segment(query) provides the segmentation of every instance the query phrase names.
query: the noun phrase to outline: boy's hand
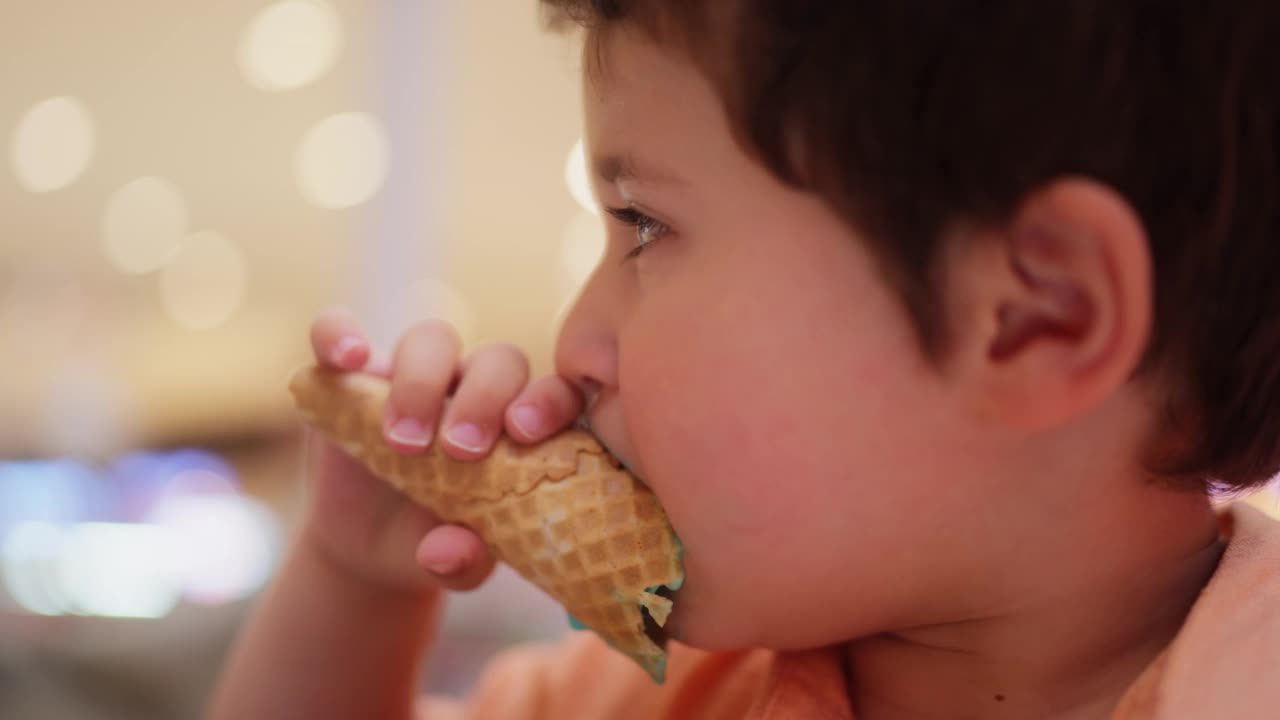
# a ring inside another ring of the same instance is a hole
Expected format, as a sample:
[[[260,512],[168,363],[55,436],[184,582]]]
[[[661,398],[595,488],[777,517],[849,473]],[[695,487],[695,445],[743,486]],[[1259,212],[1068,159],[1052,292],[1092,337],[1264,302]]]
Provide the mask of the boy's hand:
[[[484,458],[502,431],[518,442],[537,443],[564,428],[582,412],[582,399],[566,380],[554,374],[528,385],[528,361],[520,350],[507,344],[484,345],[462,358],[460,340],[454,328],[438,320],[416,324],[399,341],[391,363],[372,359],[369,344],[351,313],[332,309],[319,315],[311,326],[312,347],[318,364],[346,371],[361,370],[389,377],[391,384],[383,436],[395,450],[406,454],[423,453],[432,443],[443,443],[444,453],[461,460]],[[437,585],[456,590],[473,589],[485,580],[494,566],[480,538],[464,526],[442,524],[431,512],[418,505],[372,474],[317,432],[308,431],[308,472],[314,493],[301,541],[310,542],[341,571],[387,588],[424,592]]]

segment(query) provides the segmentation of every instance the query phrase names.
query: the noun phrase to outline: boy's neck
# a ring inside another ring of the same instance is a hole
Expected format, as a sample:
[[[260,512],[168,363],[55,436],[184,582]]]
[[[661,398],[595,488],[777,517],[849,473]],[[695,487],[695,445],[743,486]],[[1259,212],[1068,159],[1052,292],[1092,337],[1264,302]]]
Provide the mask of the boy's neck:
[[[1218,520],[1207,499],[1150,489],[1120,500],[1111,521],[1074,528],[1081,533],[1077,557],[1046,562],[1034,591],[986,614],[958,621],[879,635],[850,643],[851,689],[859,720],[919,720],[937,718],[1047,718],[1055,720],[1107,719],[1127,688],[1174,637],[1222,554]]]

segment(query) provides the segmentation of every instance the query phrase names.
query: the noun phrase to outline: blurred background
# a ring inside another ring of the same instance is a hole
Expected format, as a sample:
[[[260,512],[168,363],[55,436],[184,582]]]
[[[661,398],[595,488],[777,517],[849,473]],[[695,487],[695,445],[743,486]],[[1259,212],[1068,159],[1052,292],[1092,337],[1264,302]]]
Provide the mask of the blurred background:
[[[543,31],[535,0],[283,0],[222,0],[218,2],[9,0],[0,12],[0,359],[0,718],[196,718],[232,634],[279,561],[301,502],[299,429],[283,385],[290,369],[308,360],[306,328],[314,312],[336,303],[354,307],[384,348],[414,319],[440,315],[454,322],[471,345],[499,337],[524,347],[538,373],[548,371],[557,318],[597,258],[603,244],[581,164],[577,50],[572,39]],[[432,691],[463,693],[479,664],[504,644],[557,637],[565,616],[539,592],[505,570],[481,592],[452,599],[439,652],[449,656],[423,682]]]

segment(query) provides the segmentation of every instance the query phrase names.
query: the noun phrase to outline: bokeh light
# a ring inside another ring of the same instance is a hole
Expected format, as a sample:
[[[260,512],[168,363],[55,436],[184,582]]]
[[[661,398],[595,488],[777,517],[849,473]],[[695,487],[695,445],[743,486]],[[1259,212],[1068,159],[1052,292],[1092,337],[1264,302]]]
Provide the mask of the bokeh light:
[[[1245,501],[1276,519],[1280,521],[1280,487],[1273,481],[1265,486],[1256,490],[1246,497]]]
[[[67,528],[58,551],[56,581],[63,595],[69,602],[69,611],[76,614],[109,617],[158,618],[169,615],[181,597],[181,548],[171,530],[151,525],[115,523],[80,523]]]
[[[0,574],[10,595],[19,606],[31,613],[52,616],[62,615],[70,611],[71,601],[62,590],[57,575],[58,562],[63,549],[65,534],[61,526],[45,522],[33,521],[20,524],[7,533],[0,548]]]
[[[599,207],[591,187],[583,139],[579,138],[572,147],[566,160],[565,173],[566,184],[570,194],[581,207],[593,215],[599,216]]]
[[[130,522],[144,522],[157,503],[172,495],[239,492],[240,488],[236,473],[226,461],[214,454],[200,449],[182,449],[161,453],[139,451],[128,453],[115,459],[104,472],[104,482],[112,487],[117,499],[115,519]]]
[[[280,520],[261,503],[244,495],[231,467],[219,457],[203,450],[188,449],[161,453],[138,452],[121,457],[102,472],[70,460],[0,463],[0,576],[11,598],[25,611],[46,615],[74,614],[107,617],[156,618],[167,616],[182,600],[199,604],[218,604],[244,599],[264,586],[278,562],[284,540]]]
[[[238,50],[238,63],[245,80],[254,87],[269,92],[277,92],[299,88],[315,82],[333,67],[342,44],[342,25],[337,13],[329,3],[312,0],[287,0],[266,7],[253,17],[242,35]]]
[[[142,177],[128,183],[116,191],[108,202],[104,221],[103,238],[108,258],[117,269],[130,274],[140,274],[156,270],[169,260],[186,235],[188,219],[186,203],[180,190],[170,181],[157,177]]]
[[[33,193],[45,193],[65,188],[82,176],[92,160],[95,142],[95,134],[93,121],[84,103],[72,97],[62,96],[47,99],[35,104],[20,119],[12,140],[11,159],[13,169],[20,186]]]
[[[307,131],[299,144],[295,160],[296,178],[303,196],[308,202],[319,207],[338,209],[364,204],[382,188],[389,170],[389,141],[381,123],[369,113],[350,112],[331,116],[321,121]]]
[[[36,461],[19,461],[0,463],[0,538],[19,525],[33,522],[63,524],[103,517],[109,510],[109,504],[92,470],[84,464],[66,459]]]
[[[149,519],[152,524],[166,529],[180,551],[180,571],[183,594],[190,601],[202,604],[217,604],[245,597],[265,585],[274,566],[282,542],[277,520],[265,506],[243,495],[206,493],[192,494],[169,493],[157,503]]]
[[[224,236],[214,232],[205,231],[193,234],[182,242],[171,259],[161,269],[159,277],[159,292],[162,305],[167,314],[182,326],[191,329],[207,329],[216,327],[227,321],[241,305],[245,296],[247,280],[247,263],[240,248]]]

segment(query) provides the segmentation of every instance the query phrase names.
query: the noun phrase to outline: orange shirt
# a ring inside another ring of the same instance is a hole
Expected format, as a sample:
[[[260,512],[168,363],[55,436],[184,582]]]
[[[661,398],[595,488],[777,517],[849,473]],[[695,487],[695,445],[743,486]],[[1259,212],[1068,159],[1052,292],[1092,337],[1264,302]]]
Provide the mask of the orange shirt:
[[[631,660],[613,651],[591,633],[574,633],[558,646],[518,648],[504,652],[492,662],[467,700],[459,702],[431,698],[423,701],[420,716],[432,720],[524,720],[634,718],[678,720],[853,720],[841,651],[834,647],[794,653],[758,649],[730,652],[704,652],[672,643],[666,684],[657,687]],[[1238,504],[1223,513],[1224,534],[1231,538],[1221,562],[1174,641],[1144,672],[1126,694],[1113,715],[1114,720],[1261,720],[1280,718],[1280,525],[1253,507]]]

